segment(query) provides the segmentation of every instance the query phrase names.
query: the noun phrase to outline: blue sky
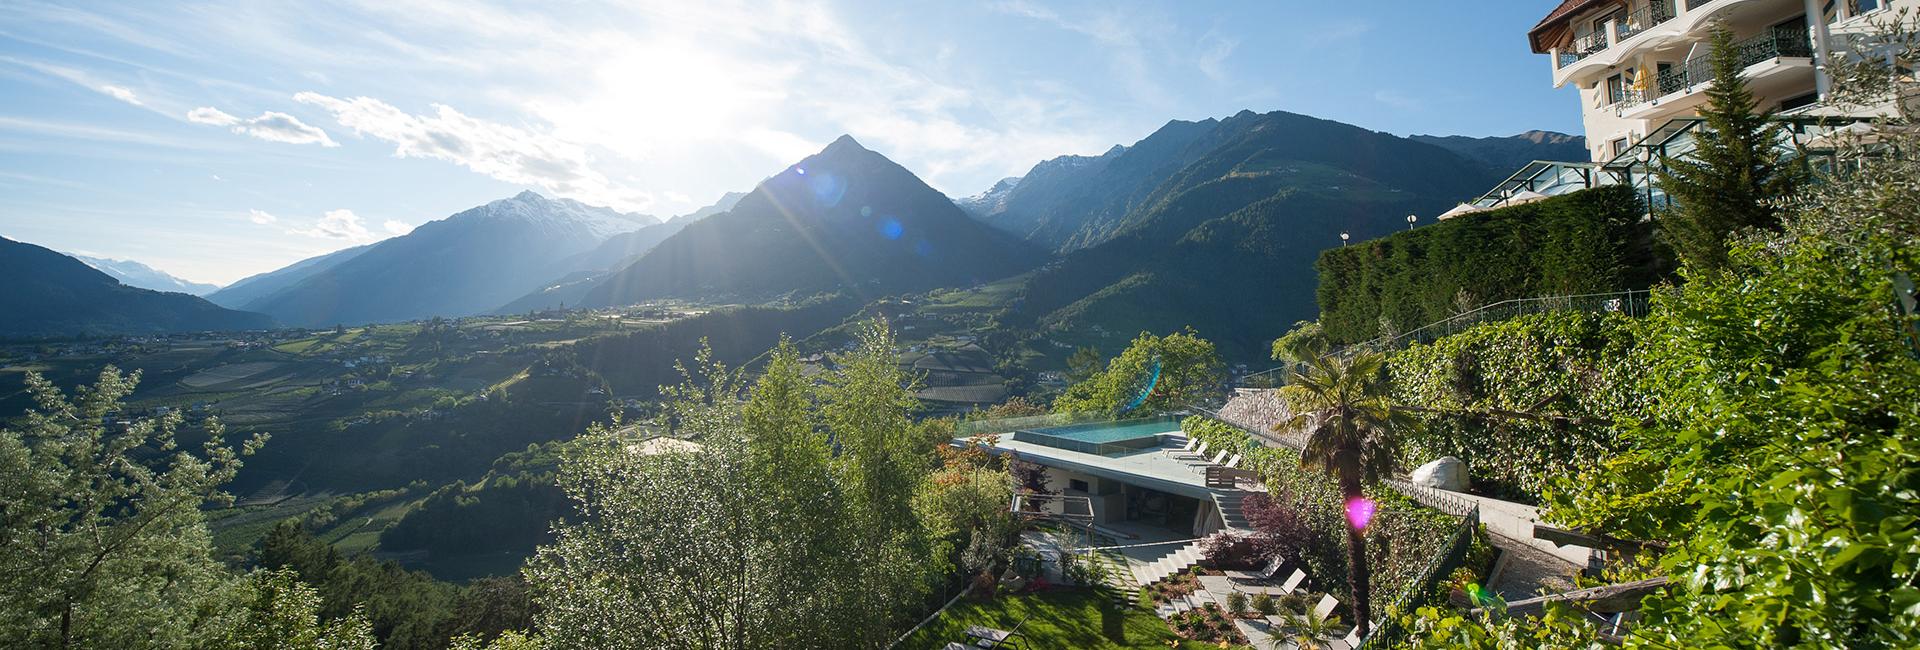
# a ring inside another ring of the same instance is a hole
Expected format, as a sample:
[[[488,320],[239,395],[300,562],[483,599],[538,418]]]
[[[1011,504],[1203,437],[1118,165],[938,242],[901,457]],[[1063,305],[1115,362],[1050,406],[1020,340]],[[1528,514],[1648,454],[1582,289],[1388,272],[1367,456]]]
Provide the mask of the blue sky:
[[[1196,120],[1248,110],[1289,110],[1399,134],[1507,135],[1535,128],[1576,132],[1579,117],[1573,90],[1552,90],[1544,57],[1528,52],[1523,33],[1551,7],[1552,0],[1320,2],[865,2],[483,3],[459,1],[90,3],[83,7],[9,0],[0,9],[0,235],[67,251],[141,261],[191,280],[224,283],[322,253],[403,233],[416,225],[526,189],[661,216],[684,213],[755,182],[847,132],[952,196],[973,194],[1046,158],[1134,142],[1171,119]]]

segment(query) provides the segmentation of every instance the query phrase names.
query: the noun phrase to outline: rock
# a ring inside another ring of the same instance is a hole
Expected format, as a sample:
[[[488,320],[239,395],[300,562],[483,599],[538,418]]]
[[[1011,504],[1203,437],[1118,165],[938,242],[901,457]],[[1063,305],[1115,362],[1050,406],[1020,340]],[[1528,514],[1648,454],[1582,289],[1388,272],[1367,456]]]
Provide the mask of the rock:
[[[1421,466],[1412,472],[1411,481],[1414,485],[1460,492],[1466,491],[1469,485],[1467,466],[1462,460],[1449,456],[1445,456]]]

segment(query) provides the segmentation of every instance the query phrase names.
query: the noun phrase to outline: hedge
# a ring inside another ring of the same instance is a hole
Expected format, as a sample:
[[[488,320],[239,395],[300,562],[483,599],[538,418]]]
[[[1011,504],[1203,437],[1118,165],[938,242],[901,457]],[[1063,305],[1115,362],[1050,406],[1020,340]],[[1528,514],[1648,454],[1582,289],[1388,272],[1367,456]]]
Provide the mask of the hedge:
[[[1597,293],[1646,288],[1669,273],[1671,265],[1655,248],[1652,226],[1632,189],[1609,185],[1531,203],[1467,215],[1363,243],[1325,250],[1317,260],[1319,321],[1334,341],[1348,343],[1370,340],[1381,333],[1383,316],[1401,332],[1450,317],[1460,310],[1516,298]]]
[[[1643,400],[1636,386],[1638,371],[1631,359],[1638,340],[1639,321],[1615,314],[1548,312],[1475,327],[1463,332],[1393,353],[1388,363],[1396,403],[1421,406],[1416,425],[1401,433],[1402,459],[1411,467],[1447,455],[1466,461],[1479,493],[1536,504],[1555,476],[1573,476],[1620,449],[1615,421],[1634,418]],[[1516,417],[1513,412],[1564,417],[1545,420]]]

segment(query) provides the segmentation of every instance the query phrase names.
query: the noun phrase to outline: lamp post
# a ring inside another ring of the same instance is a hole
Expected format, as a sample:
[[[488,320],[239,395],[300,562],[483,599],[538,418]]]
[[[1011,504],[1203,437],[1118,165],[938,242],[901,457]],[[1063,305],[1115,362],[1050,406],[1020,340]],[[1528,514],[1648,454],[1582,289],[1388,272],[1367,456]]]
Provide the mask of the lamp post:
[[[1409,214],[1406,218],[1409,230],[1414,229],[1417,219],[1417,215],[1413,214]]]
[[[1346,246],[1350,238],[1350,234],[1346,231],[1340,232],[1340,238],[1342,242],[1343,247]]]

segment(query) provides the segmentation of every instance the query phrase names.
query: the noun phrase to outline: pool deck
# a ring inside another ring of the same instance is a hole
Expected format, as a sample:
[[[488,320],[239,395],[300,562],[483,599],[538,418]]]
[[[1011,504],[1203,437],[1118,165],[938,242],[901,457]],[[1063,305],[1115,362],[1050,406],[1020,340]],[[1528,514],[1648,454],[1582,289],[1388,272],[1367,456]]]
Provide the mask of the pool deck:
[[[1195,461],[1178,459],[1166,452],[1179,450],[1182,443],[1171,442],[1167,434],[1179,435],[1177,424],[1170,424],[1171,429],[1160,434],[1162,442],[1160,446],[1121,456],[1105,456],[1072,451],[1004,438],[988,449],[997,455],[1012,454],[1024,460],[1133,484],[1167,493],[1190,497],[1211,502],[1215,491],[1206,487],[1203,465]]]

